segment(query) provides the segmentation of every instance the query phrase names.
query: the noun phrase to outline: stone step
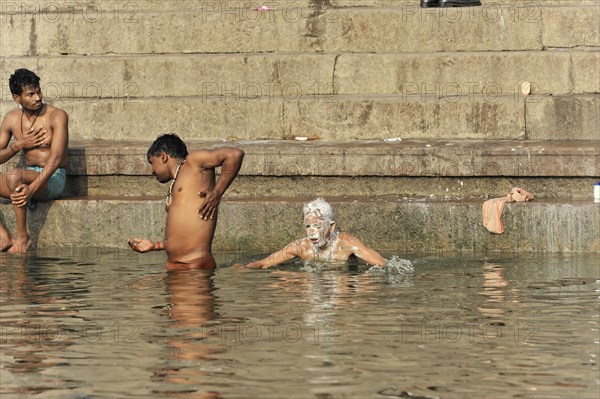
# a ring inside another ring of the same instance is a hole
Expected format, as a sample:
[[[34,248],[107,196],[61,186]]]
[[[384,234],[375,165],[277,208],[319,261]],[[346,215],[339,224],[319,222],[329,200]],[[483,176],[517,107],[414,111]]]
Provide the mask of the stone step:
[[[493,235],[482,226],[482,201],[445,201],[403,200],[396,197],[327,197],[333,206],[340,229],[354,234],[368,245],[382,252],[401,254],[407,252],[455,251],[572,252],[600,252],[600,204],[595,204],[591,199],[586,201],[558,200],[506,204],[502,218],[505,228],[504,235]],[[125,248],[128,237],[143,237],[156,240],[163,236],[165,221],[164,202],[160,199],[110,198],[91,197],[59,200],[50,203],[39,203],[34,211],[28,214],[29,230],[39,248],[46,248],[44,254],[48,256],[60,248],[79,247],[112,247]],[[229,251],[268,253],[282,247],[292,240],[303,236],[301,205],[312,197],[294,198],[255,197],[233,199],[225,198],[220,208],[219,222],[213,248],[214,252]],[[14,215],[10,205],[2,204],[0,211],[10,231],[14,231]]]
[[[325,97],[333,95],[392,94],[444,97],[483,95],[494,98],[504,95],[521,96],[522,84],[529,81],[532,94],[550,94],[555,95],[589,93],[600,93],[600,51],[564,51],[466,52],[415,54],[227,54],[154,55],[134,56],[101,56],[25,57],[3,58],[0,62],[3,77],[7,76],[18,68],[28,67],[42,76],[42,90],[49,101],[102,98],[131,99],[154,97],[221,97],[245,100],[282,97],[288,100],[300,97]],[[2,89],[2,101],[12,100],[6,79]]]
[[[554,48],[599,47],[600,29],[597,23],[600,16],[600,8],[597,3],[570,5],[542,2],[521,2],[491,3],[483,7],[420,9],[416,0],[393,7],[296,8],[291,12],[285,8],[266,13],[248,12],[210,11],[205,8],[173,11],[148,11],[127,9],[129,3],[114,2],[119,6],[125,6],[125,10],[83,11],[34,12],[18,9],[19,2],[4,2],[0,19],[0,37],[11,39],[0,41],[0,53],[5,57],[77,54],[82,55],[288,52],[363,52],[367,53],[406,52],[542,50]]]
[[[589,198],[593,184],[600,175],[600,141],[482,141],[472,140],[436,141],[402,141],[396,142],[372,141],[347,142],[293,141],[188,142],[189,150],[227,145],[242,148],[246,154],[242,168],[229,190],[228,196],[271,196],[292,197],[305,195],[308,186],[315,195],[393,195],[399,198],[422,197],[442,199],[485,198],[505,195],[514,185],[525,188],[539,198]],[[151,140],[145,142],[71,141],[69,152],[70,156],[68,196],[96,195],[115,195],[127,197],[165,194],[166,186],[158,183],[153,177],[145,155]],[[15,166],[17,160],[13,159],[0,167],[3,174]]]
[[[532,95],[526,98],[519,94],[499,96],[493,94],[451,97],[443,97],[435,93],[422,92],[410,95],[377,95],[278,97],[245,98],[235,97],[193,97],[134,99],[80,99],[55,101],[54,105],[64,109],[70,116],[70,137],[74,140],[146,140],[166,132],[176,132],[191,140],[234,140],[285,139],[300,136],[324,140],[367,140],[399,137],[406,140],[414,139],[541,140],[599,140],[600,96],[596,94],[553,96]],[[14,102],[0,102],[0,113],[3,115],[15,108]]]
[[[228,196],[234,197],[271,195],[281,197],[296,197],[305,195],[308,187],[315,196],[340,195],[360,196],[383,195],[392,195],[402,199],[423,198],[438,200],[481,199],[506,195],[514,187],[523,187],[535,194],[536,198],[545,199],[561,198],[582,199],[590,198],[593,185],[600,179],[588,177],[479,177],[408,177],[362,176],[354,177],[332,176],[279,176],[275,177],[240,175],[228,190]],[[145,196],[165,197],[168,187],[160,184],[151,176],[112,176],[108,175],[80,176],[69,176],[65,197],[110,195],[126,197]]]
[[[414,1],[406,0],[296,0],[292,1],[270,0],[259,1],[217,0],[140,0],[124,3],[116,3],[103,0],[88,0],[80,2],[60,2],[49,0],[44,1],[36,0],[21,0],[17,2],[10,2],[6,1],[3,5],[1,12],[7,14],[27,13],[32,14],[37,13],[49,16],[58,13],[86,13],[90,20],[95,13],[116,13],[129,14],[132,19],[138,11],[164,11],[201,10],[206,13],[218,13],[228,16],[254,11],[261,6],[266,6],[270,9],[264,11],[284,11],[291,16],[298,9],[315,9],[320,10],[339,9],[356,7],[365,8],[406,8],[414,5]],[[599,0],[544,0],[542,4],[525,0],[505,0],[501,2],[483,2],[482,7],[495,7],[499,4],[526,9],[534,9],[541,6],[574,5],[599,5]]]
[[[440,176],[466,177],[477,176],[582,177],[600,177],[600,141],[519,141],[515,140],[495,141],[461,140],[402,141],[396,142],[372,141],[325,142],[319,141],[250,141],[228,142],[199,142],[186,140],[189,149],[210,148],[227,145],[242,148],[246,154],[240,174],[254,176],[421,176],[429,177]],[[145,153],[153,138],[145,142],[70,142],[70,175],[151,175]]]
[[[274,177],[241,175],[234,181],[227,194],[230,198],[265,196],[285,197],[292,198],[305,196],[308,189],[314,196],[344,195],[353,196],[394,196],[399,199],[425,198],[431,200],[487,199],[506,195],[514,187],[523,187],[540,199],[551,199],[558,198],[578,200],[591,198],[593,185],[600,179],[588,177],[528,177],[524,176],[508,177],[460,177],[442,176],[438,177],[372,176],[345,177],[341,176],[280,176]],[[152,176],[119,176],[95,175],[93,176],[69,176],[64,197],[89,196],[103,196],[112,195],[126,198],[138,196],[165,197],[169,186],[159,184]]]

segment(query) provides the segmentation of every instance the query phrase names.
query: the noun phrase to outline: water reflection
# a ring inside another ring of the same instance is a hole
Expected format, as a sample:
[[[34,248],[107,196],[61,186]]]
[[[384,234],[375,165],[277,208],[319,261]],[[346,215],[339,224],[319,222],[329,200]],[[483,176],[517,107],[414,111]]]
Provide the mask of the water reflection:
[[[477,308],[483,316],[490,318],[497,318],[504,315],[503,305],[506,299],[505,290],[508,284],[504,276],[504,268],[502,265],[493,263],[485,262],[483,265],[483,270],[482,274],[483,278],[482,290],[478,293],[486,298],[483,304]]]
[[[176,397],[213,399],[221,397],[220,393],[215,391],[198,392],[197,387],[203,385],[210,377],[211,373],[203,371],[202,362],[208,362],[214,354],[221,353],[225,350],[222,345],[211,344],[207,342],[216,332],[210,327],[217,316],[215,309],[214,285],[213,281],[214,271],[210,270],[168,270],[164,280],[170,303],[166,308],[166,315],[170,322],[170,330],[166,343],[170,351],[169,360],[169,366],[154,372],[153,380],[162,380],[182,387],[156,392],[169,397]]]
[[[2,387],[2,393],[39,394],[66,385],[69,381],[58,377],[50,378],[44,374],[54,367],[65,363],[65,358],[58,354],[64,353],[82,331],[77,328],[80,324],[73,321],[79,313],[78,299],[88,292],[86,287],[78,283],[76,278],[57,275],[55,271],[50,272],[46,269],[55,259],[37,259],[25,255],[21,256],[3,256],[0,265],[0,347],[3,359],[11,359],[3,362],[2,368],[10,372],[5,378],[9,377],[9,389]],[[18,385],[10,383],[20,376],[25,377],[30,383]]]
[[[348,265],[309,272],[305,271],[276,270],[271,273],[267,287],[272,289],[271,295],[275,296],[274,300],[289,298],[288,300],[295,304],[294,309],[298,314],[291,313],[290,318],[303,320],[304,324],[301,328],[307,331],[322,333],[324,337],[330,339],[344,333],[343,328],[337,320],[340,311],[344,312],[355,306],[364,306],[367,302],[371,302],[372,295],[377,291],[377,277],[365,272],[347,272]],[[313,333],[310,340],[316,339]]]

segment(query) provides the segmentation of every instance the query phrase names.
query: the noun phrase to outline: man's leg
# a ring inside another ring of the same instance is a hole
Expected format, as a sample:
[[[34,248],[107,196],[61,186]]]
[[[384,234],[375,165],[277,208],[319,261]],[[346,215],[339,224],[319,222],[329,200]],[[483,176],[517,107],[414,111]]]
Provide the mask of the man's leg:
[[[12,239],[6,227],[2,221],[0,219],[0,251],[4,251],[8,249],[12,244]]]
[[[6,227],[4,223],[0,219],[0,251],[6,251],[12,244],[12,239],[9,232]],[[10,191],[7,184],[7,174],[0,174],[0,197],[7,199],[11,198],[10,197]]]
[[[13,205],[14,213],[15,211],[17,229],[16,236],[12,241],[12,245],[9,250],[10,253],[22,253],[27,251],[32,244],[31,238],[27,229],[27,206],[18,207]],[[22,169],[15,169],[13,173],[7,174],[6,182],[10,193],[14,192],[17,187],[21,184],[29,184],[40,174],[34,171]],[[47,188],[47,184],[44,184],[33,196],[34,199],[42,197],[43,198]]]

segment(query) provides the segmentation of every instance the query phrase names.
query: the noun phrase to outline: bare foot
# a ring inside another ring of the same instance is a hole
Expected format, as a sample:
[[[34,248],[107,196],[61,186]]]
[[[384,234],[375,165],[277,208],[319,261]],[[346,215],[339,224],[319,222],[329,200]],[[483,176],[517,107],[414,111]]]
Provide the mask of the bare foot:
[[[25,253],[29,249],[32,244],[32,240],[28,237],[27,239],[23,240],[18,239],[13,241],[12,245],[8,251],[8,253]]]

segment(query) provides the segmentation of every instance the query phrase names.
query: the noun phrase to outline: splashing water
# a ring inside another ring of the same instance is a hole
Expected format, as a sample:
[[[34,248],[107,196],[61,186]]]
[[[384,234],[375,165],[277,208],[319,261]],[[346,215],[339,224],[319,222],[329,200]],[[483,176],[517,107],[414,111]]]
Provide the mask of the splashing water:
[[[391,283],[398,283],[405,282],[414,271],[414,267],[411,261],[394,255],[391,258],[386,260],[386,267],[376,266],[369,268],[368,272],[376,276],[380,276],[385,277],[386,280]]]
[[[400,258],[394,255],[388,261],[387,259],[386,267],[399,273],[405,274],[409,274],[414,273],[415,268],[413,264],[410,260],[406,259]]]

